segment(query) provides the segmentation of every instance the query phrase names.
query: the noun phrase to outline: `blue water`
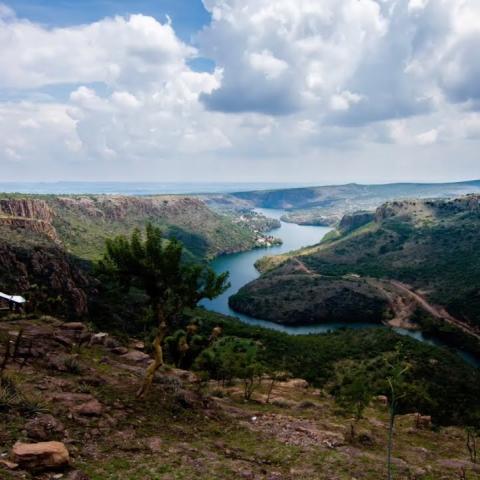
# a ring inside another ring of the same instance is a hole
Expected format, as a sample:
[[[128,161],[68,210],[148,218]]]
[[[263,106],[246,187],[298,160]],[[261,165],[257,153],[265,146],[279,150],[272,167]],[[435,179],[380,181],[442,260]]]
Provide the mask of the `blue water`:
[[[278,189],[294,187],[309,186],[305,184],[262,182],[249,183],[245,182],[70,182],[62,181],[60,182],[0,182],[0,192],[32,194],[112,194],[135,195],[174,194],[223,193],[258,190]]]
[[[258,249],[250,251],[220,256],[211,262],[211,266],[217,273],[230,272],[230,278],[231,286],[225,293],[213,300],[201,302],[204,307],[217,312],[235,317],[246,323],[291,334],[313,334],[324,333],[341,328],[365,328],[369,327],[386,328],[382,325],[377,323],[352,323],[332,322],[319,325],[287,326],[264,320],[254,318],[237,312],[231,309],[228,304],[228,298],[237,292],[241,287],[257,278],[260,274],[253,265],[256,261],[266,255],[276,255],[318,243],[331,229],[327,227],[305,226],[281,222],[281,227],[271,231],[271,234],[284,240],[282,245],[266,249]],[[395,328],[396,332],[402,335],[408,336],[424,343],[437,346],[446,346],[444,342],[433,338],[424,336],[422,332]],[[464,360],[475,366],[480,367],[480,360],[469,354],[458,349],[454,349]],[[280,219],[281,215],[286,213],[282,210],[268,209],[255,209],[260,213],[272,218]]]

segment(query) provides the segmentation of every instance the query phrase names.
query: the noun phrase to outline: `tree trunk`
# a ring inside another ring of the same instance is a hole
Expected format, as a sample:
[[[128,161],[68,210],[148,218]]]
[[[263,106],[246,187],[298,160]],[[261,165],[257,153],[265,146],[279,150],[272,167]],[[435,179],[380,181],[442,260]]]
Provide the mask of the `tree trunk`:
[[[273,391],[273,390],[276,380],[275,376],[273,376],[272,375],[271,382],[268,389],[266,403],[269,403],[270,401],[271,395]]]
[[[154,351],[154,359],[152,363],[148,366],[143,383],[136,395],[137,398],[144,398],[148,392],[153,382],[154,377],[156,372],[164,363],[163,356],[162,344],[167,332],[167,325],[164,319],[163,315],[159,315],[160,321],[158,331],[153,343]]]
[[[392,455],[393,439],[394,424],[395,416],[395,409],[393,404],[390,409],[389,427],[388,436],[387,459],[387,479],[392,480],[392,464],[391,459]]]

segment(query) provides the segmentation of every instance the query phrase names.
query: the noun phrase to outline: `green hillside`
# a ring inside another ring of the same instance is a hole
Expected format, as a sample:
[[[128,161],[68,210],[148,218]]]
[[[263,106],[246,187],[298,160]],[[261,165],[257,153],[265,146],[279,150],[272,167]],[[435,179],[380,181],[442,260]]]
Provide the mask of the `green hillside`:
[[[389,301],[389,306],[380,313],[379,308],[373,310],[372,321],[384,321],[395,315],[395,301],[404,296],[413,296],[416,292],[441,311],[441,306],[446,308],[445,317],[450,315],[474,328],[480,326],[480,238],[478,234],[480,223],[479,196],[472,195],[453,200],[398,201],[387,203],[378,209],[373,221],[357,228],[333,232],[320,245],[277,258],[260,262],[263,270],[271,269],[259,279],[246,286],[235,296],[231,298],[231,305],[238,310],[266,319],[282,322],[310,323],[312,307],[317,312],[332,303],[339,307],[324,316],[325,320],[332,321],[350,316],[350,320],[364,319],[366,297],[371,302],[374,297],[379,305]],[[359,292],[364,293],[357,305],[357,314],[350,314],[352,298]],[[275,305],[277,309],[268,310],[265,305]],[[404,282],[400,286],[391,281]]]

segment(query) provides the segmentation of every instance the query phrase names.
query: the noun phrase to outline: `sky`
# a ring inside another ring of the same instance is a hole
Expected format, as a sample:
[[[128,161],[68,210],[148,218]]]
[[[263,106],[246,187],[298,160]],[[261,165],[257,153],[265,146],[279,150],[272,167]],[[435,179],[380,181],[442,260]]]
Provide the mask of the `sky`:
[[[0,181],[219,181],[223,182],[376,183],[402,181],[451,181],[480,178],[480,0],[35,0],[8,0],[0,5]]]

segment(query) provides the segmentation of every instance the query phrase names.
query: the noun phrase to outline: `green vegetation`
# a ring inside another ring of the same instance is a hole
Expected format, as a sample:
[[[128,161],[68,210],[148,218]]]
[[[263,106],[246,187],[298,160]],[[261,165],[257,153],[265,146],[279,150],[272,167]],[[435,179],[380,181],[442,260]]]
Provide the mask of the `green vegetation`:
[[[425,294],[428,301],[446,308],[449,313],[461,321],[480,326],[480,240],[478,233],[480,226],[479,196],[468,196],[454,200],[409,201],[388,203],[378,209],[375,220],[352,230],[348,228],[330,235],[320,245],[282,256],[280,265],[278,259],[262,261],[262,269],[268,271],[258,279],[241,289],[231,302],[232,307],[253,316],[281,322],[308,323],[326,318],[330,321],[345,320],[355,321],[359,317],[354,311],[355,303],[370,321],[378,322],[394,315],[391,307],[383,289],[369,279],[394,280],[400,281]],[[433,334],[435,330],[444,337],[452,337],[457,345],[474,350],[465,336],[449,327],[436,325],[426,319],[420,319],[419,323]],[[319,313],[330,301],[333,305],[325,316]],[[364,305],[366,295],[371,305],[378,305],[368,312]]]
[[[217,341],[210,347],[202,352],[197,359],[195,363],[195,368],[208,374],[210,378],[222,381],[223,384],[231,382],[235,379],[240,379],[244,385],[244,396],[245,400],[250,400],[255,388],[259,382],[264,371],[264,367],[259,360],[259,347],[257,343],[251,340],[234,337],[223,337]]]
[[[388,308],[388,302],[383,298],[379,296],[377,291],[368,284],[360,279],[342,279],[314,277],[308,274],[292,273],[284,270],[282,273],[266,274],[259,279],[241,288],[239,292],[228,299],[230,306],[236,310],[251,316],[284,324],[316,324],[334,321],[341,322],[362,322],[379,323],[387,316]]]
[[[195,318],[199,323],[201,332],[206,334],[216,326],[220,326],[226,336],[233,336],[258,342],[263,346],[259,351],[259,361],[270,368],[280,371],[288,370],[294,377],[303,378],[315,385],[326,387],[334,394],[338,391],[338,379],[336,374],[347,361],[355,364],[355,372],[367,372],[366,376],[362,377],[372,395],[389,395],[388,379],[391,369],[386,360],[401,348],[403,359],[410,366],[404,377],[408,390],[407,395],[399,400],[399,412],[418,412],[431,415],[436,423],[443,424],[467,424],[479,422],[480,371],[465,363],[460,357],[446,349],[427,345],[407,337],[401,336],[390,330],[378,328],[357,330],[346,329],[320,335],[290,335],[244,324],[224,316],[200,309],[189,314],[189,318]]]
[[[119,287],[127,291],[133,286],[145,292],[148,298],[151,314],[151,327],[156,326],[155,338],[153,342],[154,360],[147,370],[144,383],[136,395],[143,398],[151,386],[155,373],[163,363],[163,342],[171,326],[186,308],[193,308],[204,298],[212,299],[219,295],[228,287],[227,283],[228,273],[217,276],[213,270],[200,264],[184,263],[183,245],[175,240],[166,241],[160,229],[148,223],[144,239],[139,229],[134,230],[130,239],[120,236],[107,240],[105,254],[99,265],[100,271],[117,281]]]

